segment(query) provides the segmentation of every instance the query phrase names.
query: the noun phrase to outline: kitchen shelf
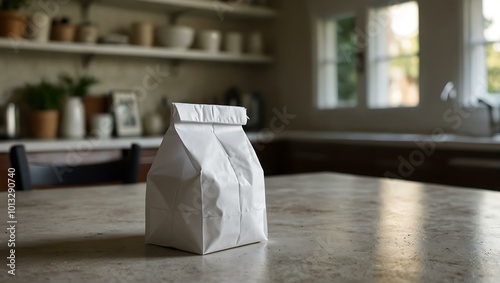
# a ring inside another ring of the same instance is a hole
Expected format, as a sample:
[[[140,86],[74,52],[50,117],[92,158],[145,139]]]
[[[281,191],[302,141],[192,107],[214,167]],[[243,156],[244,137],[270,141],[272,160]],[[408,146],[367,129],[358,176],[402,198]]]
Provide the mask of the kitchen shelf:
[[[173,12],[187,10],[192,10],[197,12],[212,13],[215,17],[219,18],[221,14],[226,15],[232,15],[240,17],[263,18],[271,18],[277,15],[276,11],[267,7],[257,6],[253,6],[245,4],[238,4],[238,1],[234,4],[226,3],[215,0],[95,0],[95,2],[103,4],[126,8],[142,10],[150,10],[158,12]]]
[[[22,40],[18,41],[10,39],[0,39],[0,49],[11,50],[17,54],[23,51],[56,52],[61,53],[87,55],[100,55],[119,56],[142,57],[205,61],[211,61],[241,63],[259,64],[270,63],[273,61],[272,57],[261,55],[253,55],[247,54],[237,55],[224,52],[215,53],[211,53],[200,50],[182,50],[163,47],[141,47],[129,45],[93,44],[50,42],[45,43]]]

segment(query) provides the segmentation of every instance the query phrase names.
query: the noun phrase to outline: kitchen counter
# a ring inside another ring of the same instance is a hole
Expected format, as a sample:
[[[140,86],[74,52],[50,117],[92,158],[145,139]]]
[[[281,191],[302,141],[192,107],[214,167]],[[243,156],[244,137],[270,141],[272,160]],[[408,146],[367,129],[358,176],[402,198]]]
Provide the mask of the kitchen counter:
[[[0,274],[0,282],[284,282],[497,282],[500,277],[500,193],[481,190],[474,190],[404,181],[326,173],[320,173],[266,178],[266,190],[269,231],[269,241],[245,246],[202,256],[162,247],[144,244],[145,202],[145,184],[107,186],[87,188],[42,190],[16,193],[16,276],[9,275],[5,263]],[[6,232],[7,210],[0,214],[2,229]],[[2,255],[7,256],[7,245],[4,240],[0,248]],[[0,193],[0,203],[7,204],[7,193]]]
[[[340,132],[322,132],[292,131],[274,134],[269,131],[262,131],[258,133],[254,132],[248,133],[249,140],[253,142],[265,144],[275,140],[312,141],[357,144],[363,145],[404,146],[414,146],[419,143],[424,141],[433,143],[438,148],[445,149],[481,150],[484,151],[500,151],[500,135],[489,137],[477,137],[463,136],[448,134],[434,135],[412,134],[384,133]],[[67,150],[77,150],[80,148],[87,150],[90,148],[98,150],[119,149],[125,148],[134,142],[139,144],[144,148],[159,148],[163,137],[139,137],[135,138],[123,138],[72,140],[24,140],[0,141],[0,153],[7,153],[13,144],[24,144],[28,152],[43,152]]]

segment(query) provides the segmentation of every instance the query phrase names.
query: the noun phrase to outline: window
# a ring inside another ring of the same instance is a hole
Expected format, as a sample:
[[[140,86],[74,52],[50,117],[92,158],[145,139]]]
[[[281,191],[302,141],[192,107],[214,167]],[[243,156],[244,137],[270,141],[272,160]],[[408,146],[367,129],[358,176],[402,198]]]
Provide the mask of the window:
[[[488,95],[497,99],[500,101],[500,9],[500,0],[470,0],[471,7],[466,10],[470,11],[470,23],[469,27],[467,55],[469,60],[466,66],[466,76],[468,83],[466,90],[470,97],[475,96]]]
[[[368,102],[370,107],[375,108],[400,107],[410,107],[417,106],[419,102],[419,17],[418,4],[414,1],[370,10],[368,29],[368,61],[369,77]]]
[[[356,38],[355,25],[356,27],[355,17],[347,17],[339,19],[318,20],[317,27],[317,40],[318,48],[317,52],[318,56],[317,66],[317,107],[321,109],[328,109],[340,107],[352,107],[357,105],[357,99],[356,88],[357,84],[356,69]]]

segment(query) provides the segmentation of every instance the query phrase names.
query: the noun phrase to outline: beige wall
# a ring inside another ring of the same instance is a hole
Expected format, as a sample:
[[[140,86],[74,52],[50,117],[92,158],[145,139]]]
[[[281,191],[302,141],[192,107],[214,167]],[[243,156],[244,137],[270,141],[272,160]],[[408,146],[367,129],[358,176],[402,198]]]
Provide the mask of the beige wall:
[[[314,105],[314,86],[313,73],[314,57],[312,21],[315,15],[333,16],[354,11],[358,16],[358,26],[365,31],[367,24],[365,17],[370,6],[390,3],[390,1],[358,0],[354,1],[305,0],[279,1],[280,16],[277,22],[277,44],[278,64],[274,73],[280,86],[277,98],[274,102],[276,107],[287,106],[290,112],[298,115],[288,129],[317,130],[365,131],[430,133],[437,128],[442,128],[448,131],[467,132],[477,131],[486,125],[486,111],[478,110],[466,119],[453,112],[453,104],[440,101],[439,95],[446,82],[453,81],[458,84],[460,76],[462,55],[461,42],[462,0],[419,0],[420,14],[420,57],[421,61],[420,88],[421,101],[418,107],[397,109],[366,109],[366,85],[362,85],[358,90],[361,105],[354,109],[318,110]],[[461,125],[457,127],[457,118],[461,118]],[[361,74],[359,80],[364,81],[365,75]],[[442,118],[446,112],[447,118]]]

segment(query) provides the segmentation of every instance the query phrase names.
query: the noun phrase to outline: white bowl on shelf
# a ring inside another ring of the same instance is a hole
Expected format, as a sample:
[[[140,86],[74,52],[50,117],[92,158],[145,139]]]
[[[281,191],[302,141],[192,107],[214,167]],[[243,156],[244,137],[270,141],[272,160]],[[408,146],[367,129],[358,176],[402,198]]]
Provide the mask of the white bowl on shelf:
[[[159,43],[163,46],[171,48],[182,49],[188,49],[193,44],[195,32],[193,28],[185,26],[171,26],[169,27],[161,27],[157,29],[157,38]]]

